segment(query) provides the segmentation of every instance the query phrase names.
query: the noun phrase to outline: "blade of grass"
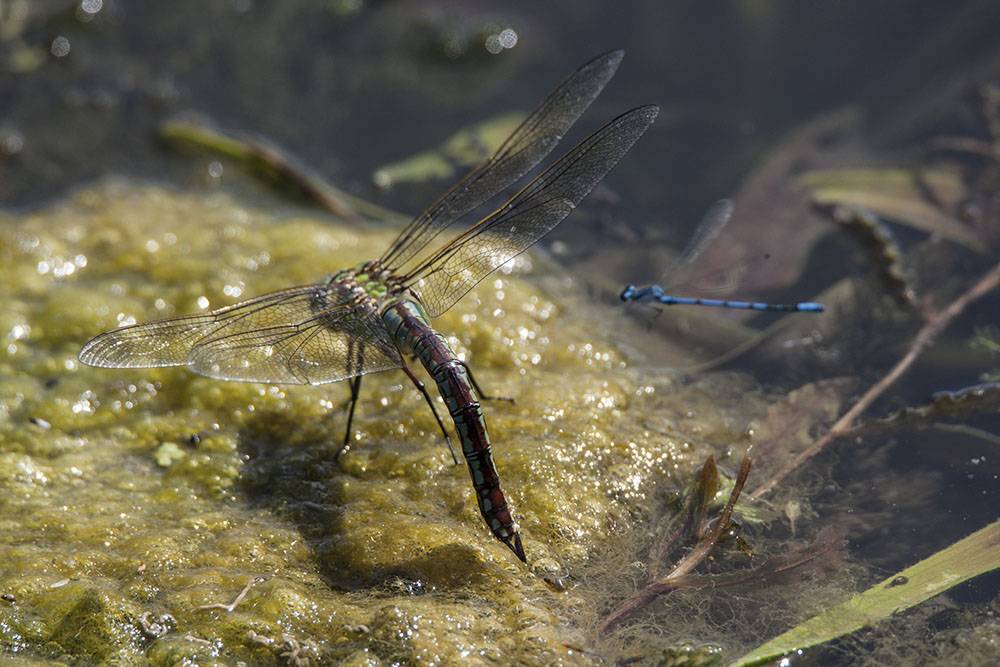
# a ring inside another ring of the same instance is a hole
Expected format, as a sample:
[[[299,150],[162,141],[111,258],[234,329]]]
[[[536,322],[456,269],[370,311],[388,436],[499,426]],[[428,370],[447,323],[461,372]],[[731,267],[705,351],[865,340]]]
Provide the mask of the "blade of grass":
[[[776,660],[784,655],[840,637],[911,607],[945,591],[964,581],[1000,567],[1000,521],[996,521],[916,564],[888,578],[875,586],[826,612],[805,622],[748,653],[732,663],[729,667],[746,667]]]

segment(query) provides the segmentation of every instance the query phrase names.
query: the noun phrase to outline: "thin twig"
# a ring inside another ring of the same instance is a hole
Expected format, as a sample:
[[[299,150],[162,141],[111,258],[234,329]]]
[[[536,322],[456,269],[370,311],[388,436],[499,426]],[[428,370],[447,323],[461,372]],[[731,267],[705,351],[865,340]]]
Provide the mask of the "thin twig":
[[[980,279],[975,285],[944,309],[930,316],[923,328],[919,331],[905,356],[878,382],[869,389],[856,404],[839,419],[826,434],[803,451],[781,470],[750,494],[750,499],[755,499],[769,492],[788,475],[808,459],[816,455],[831,442],[853,426],[856,419],[910,367],[943,329],[947,326],[972,303],[1000,285],[1000,264],[997,264]]]
[[[262,577],[255,577],[249,581],[233,602],[228,604],[216,603],[208,604],[199,606],[199,609],[205,610],[210,609],[222,609],[232,613],[235,608],[244,598],[248,593],[254,584],[266,580]]]
[[[727,504],[710,533],[696,544],[695,548],[684,557],[666,577],[660,578],[645,587],[613,612],[601,623],[597,630],[597,634],[603,634],[633,613],[644,607],[657,597],[676,589],[680,579],[700,563],[708,554],[728,527],[734,506],[740,495],[750,471],[752,461],[748,450],[744,457]]]
[[[705,558],[718,541],[729,524],[734,506],[740,495],[750,471],[752,460],[748,449],[744,456],[726,506],[717,520],[711,532],[694,547],[675,567],[668,575],[656,583],[663,583],[681,577],[690,571]]]

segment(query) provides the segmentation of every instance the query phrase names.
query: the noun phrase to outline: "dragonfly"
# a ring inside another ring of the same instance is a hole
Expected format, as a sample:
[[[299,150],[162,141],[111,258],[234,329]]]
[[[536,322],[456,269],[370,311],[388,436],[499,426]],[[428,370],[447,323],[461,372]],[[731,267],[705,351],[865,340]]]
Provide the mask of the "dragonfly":
[[[450,440],[421,381],[405,363],[405,356],[415,356],[433,379],[453,421],[469,471],[479,510],[490,531],[522,561],[527,563],[518,525],[502,490],[479,397],[482,392],[465,363],[459,359],[442,334],[433,329],[428,320],[445,312],[486,276],[534,244],[567,217],[648,129],[659,112],[655,105],[637,107],[609,121],[523,187],[504,204],[439,247],[429,250],[431,242],[448,226],[502,192],[538,165],[603,89],[621,63],[623,51],[611,51],[584,64],[560,83],[489,158],[481,163],[407,225],[380,258],[341,270],[322,282],[279,290],[209,312],[126,326],[97,335],[83,346],[78,358],[86,365],[109,368],[142,368],[182,366],[198,374],[221,380],[316,385],[350,379],[351,402],[347,422],[346,446],[363,375],[401,368],[427,400],[450,446]]]
[[[824,312],[824,305],[816,302],[804,302],[784,304],[777,304],[754,301],[724,300],[670,296],[658,285],[639,288],[629,283],[620,294],[620,299],[625,302],[650,302],[665,305],[693,305],[778,312]],[[690,265],[719,234],[731,218],[733,210],[732,200],[722,198],[712,206],[699,224],[692,238],[673,267],[672,272]]]

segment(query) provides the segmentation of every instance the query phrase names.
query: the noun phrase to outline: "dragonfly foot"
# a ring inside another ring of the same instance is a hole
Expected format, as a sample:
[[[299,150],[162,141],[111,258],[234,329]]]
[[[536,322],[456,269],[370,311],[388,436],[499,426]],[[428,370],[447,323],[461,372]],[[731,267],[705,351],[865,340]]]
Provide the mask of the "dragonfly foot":
[[[345,442],[345,443],[340,446],[335,452],[333,457],[335,461],[338,461],[340,456],[345,452],[349,450],[349,444]]]
[[[477,381],[470,367],[464,361],[458,360],[458,363],[462,365],[465,369],[474,388],[479,396],[483,400],[498,401],[502,401],[511,403],[515,403],[515,399],[511,397],[494,395],[487,395]]]
[[[495,401],[500,401],[507,402],[512,404],[516,404],[515,398],[506,396],[486,395],[480,394],[480,398],[484,400]]]
[[[451,442],[451,440],[446,431],[444,431],[445,439],[448,449],[453,460],[453,465],[458,465],[459,463]]]

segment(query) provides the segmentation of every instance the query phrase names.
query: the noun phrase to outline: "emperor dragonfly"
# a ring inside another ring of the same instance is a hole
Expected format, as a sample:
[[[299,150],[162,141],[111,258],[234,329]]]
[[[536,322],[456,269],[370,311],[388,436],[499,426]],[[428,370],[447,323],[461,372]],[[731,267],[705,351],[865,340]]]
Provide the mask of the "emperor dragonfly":
[[[183,366],[202,375],[222,380],[313,385],[351,379],[351,404],[348,420],[348,436],[362,374],[402,368],[430,401],[420,382],[404,362],[403,355],[414,354],[434,380],[454,422],[473,483],[480,512],[495,537],[526,563],[519,530],[503,494],[491,452],[491,444],[472,375],[427,319],[442,314],[495,269],[519,254],[561,223],[644,133],[659,112],[656,106],[641,106],[613,119],[576,146],[498,209],[433,252],[423,252],[434,238],[449,225],[514,183],[544,158],[611,79],[624,54],[619,50],[595,58],[569,76],[539,104],[498,150],[415,218],[400,234],[381,258],[339,271],[323,282],[280,290],[208,312],[123,327],[98,335],[83,346],[78,359],[87,365],[112,368]]]

